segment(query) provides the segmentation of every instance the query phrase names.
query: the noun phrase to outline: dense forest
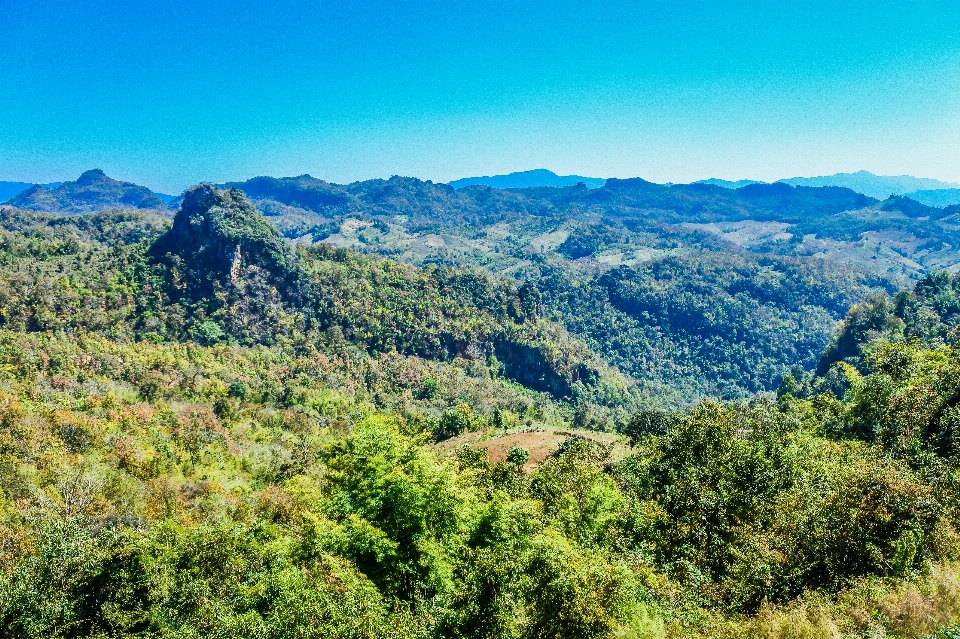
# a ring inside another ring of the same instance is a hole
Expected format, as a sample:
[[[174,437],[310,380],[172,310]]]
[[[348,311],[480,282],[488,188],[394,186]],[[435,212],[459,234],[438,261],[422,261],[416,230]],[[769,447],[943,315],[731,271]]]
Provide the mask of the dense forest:
[[[234,184],[285,238],[322,253],[330,246],[422,267],[481,272],[526,288],[528,302],[536,300],[539,315],[594,352],[596,359],[632,378],[648,400],[666,408],[690,407],[704,397],[746,398],[758,391],[773,391],[794,364],[811,370],[848,306],[878,292],[894,293],[927,270],[950,267],[956,262],[955,210],[927,207],[904,197],[878,201],[847,189],[754,184],[735,190],[706,184],[660,185],[638,180],[609,180],[601,187],[500,189],[474,185],[459,189],[405,177],[337,185],[307,176],[293,178],[258,178]],[[127,207],[141,189],[90,170],[77,181],[19,196],[11,203],[20,210],[68,212]],[[170,209],[153,207],[155,217],[171,217]]]
[[[560,259],[526,255],[515,278],[466,260],[405,262],[328,243],[291,243],[241,191],[201,186],[186,192],[173,219],[162,209],[69,214],[4,209],[0,221],[0,637],[584,637],[954,637],[960,630],[960,353],[960,279],[939,271],[896,293],[896,282],[815,258],[736,251],[697,230],[698,249],[600,270],[581,262],[594,241],[591,233],[552,238]],[[613,238],[624,229],[600,224]]]

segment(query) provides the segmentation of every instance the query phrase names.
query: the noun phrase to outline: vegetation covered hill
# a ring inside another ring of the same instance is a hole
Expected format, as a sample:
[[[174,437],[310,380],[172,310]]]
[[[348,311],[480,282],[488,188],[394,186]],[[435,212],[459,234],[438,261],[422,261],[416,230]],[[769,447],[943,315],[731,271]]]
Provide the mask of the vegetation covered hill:
[[[94,169],[84,173],[75,181],[68,181],[54,187],[35,185],[19,193],[9,200],[10,205],[23,210],[68,213],[85,213],[117,208],[148,209],[166,209],[166,202],[145,187],[112,179],[106,176],[102,170]]]
[[[382,255],[412,263],[477,266],[537,286],[545,314],[589,345],[609,362],[637,379],[664,404],[683,405],[704,396],[735,397],[774,387],[794,363],[812,368],[847,306],[875,290],[893,290],[893,282],[871,271],[794,253],[784,221],[828,227],[824,221],[878,203],[847,190],[762,186],[735,191],[704,185],[661,186],[638,180],[611,180],[602,188],[500,190],[473,186],[461,189],[403,178],[338,186],[305,176],[288,179],[260,178],[237,184],[285,235],[302,243],[320,242]],[[767,246],[734,244],[716,225],[730,223],[770,229]]]
[[[706,184],[659,185],[639,180],[611,180],[601,188],[570,187],[505,190],[475,185],[460,189],[402,177],[337,186],[305,175],[297,178],[258,178],[229,186],[240,188],[279,233],[301,245],[347,248],[420,266],[479,268],[524,287],[530,304],[537,299],[538,315],[586,345],[606,364],[621,369],[662,405],[689,405],[702,396],[744,397],[759,390],[773,390],[793,364],[812,369],[847,306],[879,291],[891,292],[929,269],[955,267],[958,241],[953,209],[935,209],[901,196],[879,202],[843,188],[753,184],[734,190]],[[262,287],[238,295],[237,300],[278,292],[278,303],[315,308],[322,302],[293,271]],[[257,340],[253,326],[244,328],[224,315],[249,340]],[[493,353],[498,340],[488,335],[484,352]],[[573,387],[543,382],[560,393],[573,392]],[[195,288],[205,300],[212,291],[208,285]],[[188,309],[191,319],[219,310],[205,307],[199,315]],[[317,247],[295,261],[326,253]]]
[[[483,272],[440,268],[420,269],[325,246],[296,250],[236,191],[219,191],[203,185],[188,191],[171,228],[162,233],[149,215],[122,214],[87,217],[21,219],[19,213],[7,213],[24,231],[6,235],[0,316],[3,326],[22,330],[91,331],[114,337],[159,342],[192,339],[204,344],[324,344],[344,340],[370,353],[394,352],[449,361],[458,357],[494,363],[509,377],[559,397],[623,399],[632,386],[558,326],[542,319],[535,289],[495,280]],[[100,237],[120,235],[119,241],[85,241],[81,233],[100,222]],[[145,222],[141,235],[123,236],[123,224],[137,218]]]
[[[709,184],[661,185],[639,180],[610,180],[601,188],[566,187],[504,190],[472,185],[455,191],[447,186],[398,177],[339,186],[304,176],[297,178],[259,178],[229,185],[246,191],[287,237],[374,250],[409,261],[467,261],[500,270],[516,269],[533,253],[600,265],[633,264],[658,257],[667,244],[676,251],[696,252],[711,237],[723,250],[817,258],[896,279],[920,277],[925,269],[942,269],[957,265],[956,207],[934,208],[900,196],[880,201],[841,187],[812,187],[783,184],[750,184],[734,190]],[[572,251],[555,252],[567,236],[602,235]]]

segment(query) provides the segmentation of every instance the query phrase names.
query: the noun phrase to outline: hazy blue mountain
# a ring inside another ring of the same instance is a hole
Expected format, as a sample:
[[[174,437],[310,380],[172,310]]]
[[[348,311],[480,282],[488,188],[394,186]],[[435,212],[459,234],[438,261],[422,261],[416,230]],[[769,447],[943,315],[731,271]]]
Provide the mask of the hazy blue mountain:
[[[711,178],[694,182],[694,184],[708,184],[730,189],[738,189],[742,187],[754,184],[765,184],[765,182],[753,180],[745,179],[735,181],[731,181],[717,178]]]
[[[153,195],[154,195],[161,200],[168,206],[173,202],[180,199],[181,196],[177,196],[166,194],[154,192]]]
[[[866,171],[859,171],[855,173],[839,173],[834,175],[804,178],[800,177],[785,179],[779,181],[796,186],[837,186],[849,188],[860,193],[879,199],[884,199],[892,195],[904,195],[919,191],[949,189],[955,189],[960,188],[960,184],[943,182],[935,179],[919,178],[907,175],[895,176],[879,176]]]
[[[950,189],[918,190],[906,194],[906,196],[923,204],[940,208],[960,204],[960,189],[954,188]]]
[[[473,185],[483,185],[500,188],[568,187],[583,182],[588,188],[595,189],[604,186],[606,180],[602,178],[593,178],[574,175],[560,176],[547,169],[537,169],[533,170],[511,173],[507,175],[501,175],[464,178],[452,181],[450,185],[457,189]]]
[[[102,170],[94,169],[84,173],[75,181],[64,182],[55,188],[39,185],[34,185],[10,199],[8,203],[18,209],[48,212],[83,213],[114,209],[132,208],[145,209],[166,209],[166,203],[149,189],[132,183],[115,180],[106,176]]]
[[[3,202],[16,196],[35,185],[34,183],[19,182],[13,181],[0,181],[0,202]],[[49,188],[54,188],[60,185],[60,182],[44,184],[42,186]]]

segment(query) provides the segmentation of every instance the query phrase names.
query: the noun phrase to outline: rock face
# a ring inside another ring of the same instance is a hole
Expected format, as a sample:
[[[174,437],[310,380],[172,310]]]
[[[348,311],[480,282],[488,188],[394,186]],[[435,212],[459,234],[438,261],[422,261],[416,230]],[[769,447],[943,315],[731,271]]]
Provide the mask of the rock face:
[[[182,296],[195,299],[206,298],[218,291],[248,287],[254,281],[275,291],[282,301],[299,304],[310,287],[303,277],[296,255],[273,226],[266,221],[240,190],[220,190],[205,183],[187,190],[170,230],[158,239],[150,251],[154,258],[169,265],[176,271],[176,284]]]
[[[147,188],[132,183],[115,180],[106,176],[102,170],[94,169],[82,174],[76,181],[66,182],[55,188],[36,185],[13,197],[9,202],[14,207],[25,210],[67,213],[86,213],[114,209],[150,209],[161,210],[166,209],[165,203]]]

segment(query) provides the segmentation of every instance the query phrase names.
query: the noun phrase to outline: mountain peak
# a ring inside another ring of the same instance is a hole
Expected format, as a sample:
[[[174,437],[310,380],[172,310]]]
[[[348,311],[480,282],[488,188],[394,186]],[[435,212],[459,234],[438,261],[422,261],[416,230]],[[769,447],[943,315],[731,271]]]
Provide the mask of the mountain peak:
[[[76,184],[84,186],[90,185],[99,182],[118,182],[108,177],[102,169],[92,169],[82,173],[76,181]]]
[[[276,283],[289,280],[297,271],[296,256],[277,231],[257,210],[242,191],[235,189],[221,190],[208,184],[201,184],[186,191],[180,208],[169,231],[157,240],[152,250],[154,256],[164,260],[171,256],[177,256],[185,268],[191,295],[208,295],[213,289],[222,287],[229,282],[235,283],[251,268]]]
[[[279,233],[261,215],[241,191],[236,189],[220,190],[208,184],[201,184],[187,190],[167,237],[174,248],[206,253],[209,259],[214,259],[218,256],[231,263],[237,250],[252,250],[277,249],[271,245],[279,242]]]
[[[139,185],[110,178],[100,169],[91,169],[81,174],[77,180],[72,182],[65,182],[54,188],[37,185],[18,194],[10,200],[10,204],[18,209],[49,212],[76,213],[84,213],[114,209],[166,209],[165,203],[147,188]]]

